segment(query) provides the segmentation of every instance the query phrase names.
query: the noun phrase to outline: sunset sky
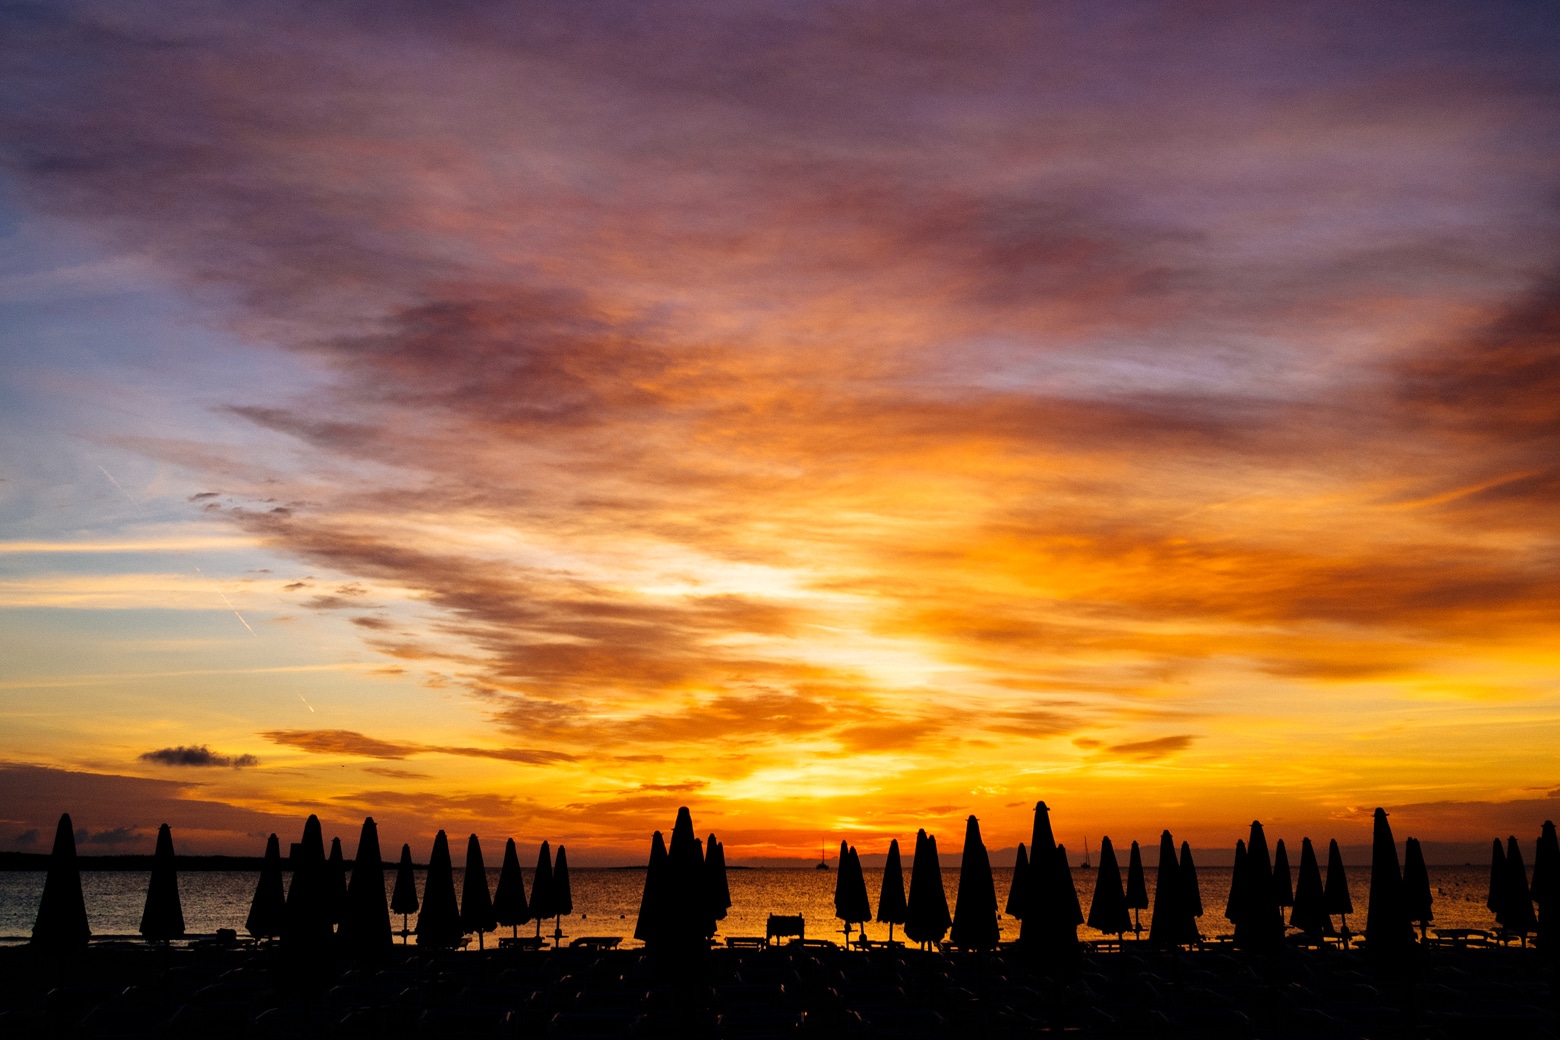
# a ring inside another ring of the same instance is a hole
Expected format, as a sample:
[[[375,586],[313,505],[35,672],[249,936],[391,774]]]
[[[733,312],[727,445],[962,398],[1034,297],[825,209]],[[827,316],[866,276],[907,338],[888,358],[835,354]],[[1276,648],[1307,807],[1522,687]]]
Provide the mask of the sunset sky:
[[[1368,842],[1371,809],[1387,806],[1396,832],[1434,841],[1530,840],[1560,804],[1560,8],[1527,2],[1230,4],[808,2],[104,3],[6,4],[0,32],[0,849],[45,850],[62,810],[87,832],[83,852],[148,852],[163,821],[185,852],[259,853],[270,830],[293,841],[310,811],[346,838],[372,813],[391,848],[435,832],[567,844],[576,863],[632,862],[685,804],[739,863],[933,832],[954,849],[972,812],[993,848],[1027,840],[1032,804],[1045,798],[1061,841],[1180,838],[1225,849],[1258,817],[1271,835]]]

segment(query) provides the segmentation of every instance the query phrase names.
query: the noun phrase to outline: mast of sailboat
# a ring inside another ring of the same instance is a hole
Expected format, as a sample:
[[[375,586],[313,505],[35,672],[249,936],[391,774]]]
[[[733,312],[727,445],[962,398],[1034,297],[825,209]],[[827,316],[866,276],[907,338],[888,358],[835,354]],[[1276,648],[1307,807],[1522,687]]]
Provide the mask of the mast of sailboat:
[[[1085,836],[1084,843],[1084,856],[1081,866],[1085,869],[1090,869],[1092,865],[1089,849],[1088,839]]]

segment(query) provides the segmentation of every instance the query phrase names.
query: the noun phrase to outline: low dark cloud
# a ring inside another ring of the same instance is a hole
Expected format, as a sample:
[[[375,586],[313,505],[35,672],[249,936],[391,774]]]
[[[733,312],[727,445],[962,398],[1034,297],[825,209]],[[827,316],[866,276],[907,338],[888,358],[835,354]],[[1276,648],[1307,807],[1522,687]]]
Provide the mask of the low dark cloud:
[[[181,745],[142,753],[138,756],[139,760],[161,765],[184,767],[221,767],[242,768],[260,765],[260,760],[253,754],[228,755],[215,752],[205,745],[185,746]]]

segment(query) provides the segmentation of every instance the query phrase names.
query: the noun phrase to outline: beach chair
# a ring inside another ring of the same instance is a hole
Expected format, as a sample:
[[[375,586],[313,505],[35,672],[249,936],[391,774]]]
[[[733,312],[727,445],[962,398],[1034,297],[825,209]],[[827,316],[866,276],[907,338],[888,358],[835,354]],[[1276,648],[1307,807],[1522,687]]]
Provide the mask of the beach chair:
[[[805,923],[803,915],[782,915],[770,914],[767,919],[765,940],[767,946],[771,940],[793,937],[800,941],[805,941]]]

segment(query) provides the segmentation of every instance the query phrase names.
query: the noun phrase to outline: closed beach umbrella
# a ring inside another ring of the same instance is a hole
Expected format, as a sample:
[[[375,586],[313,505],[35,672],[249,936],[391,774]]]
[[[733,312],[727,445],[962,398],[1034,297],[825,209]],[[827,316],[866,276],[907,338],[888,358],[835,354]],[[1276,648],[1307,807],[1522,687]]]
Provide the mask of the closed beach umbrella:
[[[1132,919],[1125,898],[1119,864],[1110,838],[1106,836],[1101,840],[1100,856],[1095,885],[1087,922],[1088,926],[1100,932],[1121,935],[1132,927]]]
[[[1136,934],[1141,932],[1139,912],[1149,907],[1149,901],[1146,889],[1146,879],[1142,862],[1139,842],[1133,841],[1130,847],[1128,875],[1125,894],[1126,904],[1133,912],[1133,929]]]
[[[1525,866],[1515,837],[1511,836],[1508,841],[1505,858],[1506,878],[1504,889],[1505,917],[1503,924],[1508,931],[1525,937],[1537,930],[1537,921],[1532,904]]]
[[[1061,916],[1053,911],[1052,877],[1056,844],[1049,818],[1049,807],[1040,800],[1035,806],[1031,839],[1028,851],[1029,861],[1025,872],[1023,894],[1024,898],[1019,943],[1041,957],[1051,956],[1059,952]]]
[[[1403,875],[1403,896],[1408,919],[1420,926],[1421,938],[1425,937],[1428,924],[1433,918],[1433,898],[1427,869],[1420,842],[1411,836],[1406,841]]]
[[[1170,832],[1166,829],[1161,835],[1153,911],[1149,939],[1152,944],[1167,947],[1191,944],[1198,940],[1195,919],[1190,912],[1185,886],[1181,877],[1177,851]]]
[[[62,814],[58,822],[45,882],[32,934],[32,942],[35,946],[53,951],[64,951],[85,947],[91,935],[84,904],[72,822],[69,814]]]
[[[680,806],[667,852],[667,891],[668,897],[666,924],[670,940],[678,954],[708,951],[710,937],[715,934],[716,926],[708,899],[702,843],[697,839],[689,808]]]
[[[851,919],[847,916],[848,902],[847,892],[850,886],[849,848],[846,841],[841,840],[838,857],[838,865],[835,875],[835,884],[833,896],[833,902],[836,918],[844,922],[844,931],[848,941]]]
[[[653,834],[651,850],[646,872],[640,907],[633,937],[649,946],[654,946],[661,941],[663,930],[661,922],[664,912],[667,861],[668,857],[662,833],[657,831]]]
[[[1084,917],[1066,850],[1064,844],[1058,844],[1056,857],[1057,871],[1055,876],[1058,895],[1058,905],[1063,909],[1063,922],[1073,942],[1076,943],[1076,927],[1084,923]]]
[[[1365,934],[1370,952],[1392,954],[1413,942],[1413,930],[1408,917],[1396,847],[1385,810],[1379,807],[1375,809],[1370,892]]]
[[[511,837],[506,843],[501,870],[494,898],[494,912],[498,923],[512,927],[512,935],[517,935],[518,925],[529,922],[531,918],[515,843]]]
[[[1028,858],[1025,844],[1020,842],[1018,846],[1010,883],[1010,887],[1005,907],[1006,914],[1017,919],[1022,919],[1025,896],[1025,883],[1028,866]]]
[[[245,926],[250,935],[257,939],[272,939],[280,935],[285,909],[286,897],[283,882],[278,836],[273,833],[268,837],[261,873],[250,907]]]
[[[1346,928],[1346,916],[1354,911],[1346,871],[1341,856],[1340,848],[1336,839],[1330,839],[1327,871],[1324,890],[1326,908],[1328,915],[1337,914],[1344,918],[1343,923]]]
[[[557,916],[557,904],[553,882],[552,859],[549,841],[544,840],[539,849],[537,865],[533,873],[531,896],[529,909],[536,926],[535,936],[540,939],[540,928],[545,918]]]
[[[1534,902],[1538,904],[1538,938],[1540,947],[1551,957],[1560,955],[1560,936],[1556,933],[1560,925],[1560,842],[1557,838],[1555,823],[1545,820],[1535,851],[1531,891]]]
[[[1280,908],[1293,906],[1294,901],[1292,875],[1286,845],[1283,839],[1279,839],[1275,845],[1273,861],[1273,880],[1275,897]]]
[[[302,839],[289,858],[292,874],[285,905],[280,939],[283,950],[295,958],[310,958],[323,956],[329,949],[334,936],[329,899],[327,867],[321,825],[316,815],[310,815],[305,824]]]
[[[1506,873],[1504,847],[1499,838],[1492,839],[1492,855],[1486,906],[1494,915],[1497,925],[1504,926],[1505,914],[1505,895]]]
[[[1247,844],[1239,895],[1240,901],[1234,935],[1235,945],[1248,950],[1271,950],[1282,944],[1284,924],[1274,887],[1272,867],[1264,831],[1260,821],[1253,821]]]
[[[1204,911],[1199,882],[1189,843],[1183,841],[1180,852],[1180,869],[1183,888],[1191,916],[1195,919],[1203,916]],[[1201,940],[1200,930],[1197,938]]]
[[[1299,869],[1290,921],[1290,925],[1300,930],[1314,941],[1319,941],[1321,937],[1332,933],[1333,929],[1327,911],[1325,895],[1320,869],[1311,840],[1303,837]]]
[[[1020,930],[1020,943],[1030,956],[1052,967],[1068,966],[1081,954],[1076,929],[1083,919],[1063,848],[1056,843],[1050,822],[1048,806],[1042,801],[1036,804],[1029,852],[1030,858],[1025,882],[1026,902]]]
[[[460,918],[463,931],[476,933],[479,940],[479,950],[484,948],[483,933],[495,930],[498,923],[494,911],[486,876],[486,870],[478,836],[472,833],[468,839],[460,909]]]
[[[836,902],[837,915],[844,921],[848,941],[849,928],[852,923],[859,923],[863,926],[872,916],[863,872],[857,852],[852,846],[842,854],[838,874],[844,881],[843,899]]]
[[[415,872],[409,844],[403,844],[398,865],[396,881],[391,898],[390,908],[392,912],[401,914],[403,918],[402,938],[404,944],[408,933],[406,918],[409,914],[419,912],[419,902],[415,881]]]
[[[712,832],[707,839],[705,863],[707,879],[707,891],[713,917],[717,921],[723,920],[727,917],[731,901],[723,847]]]
[[[935,840],[923,830],[918,831],[917,844],[913,862],[904,933],[922,946],[938,942],[943,938],[951,924]]]
[[[327,903],[329,916],[333,925],[339,925],[345,913],[346,903],[347,877],[342,846],[339,837],[334,837],[327,860]]]
[[[573,914],[572,889],[565,845],[560,845],[555,856],[553,880],[554,886],[555,918]]]
[[[184,937],[185,927],[177,881],[175,859],[170,827],[165,823],[160,826],[156,841],[153,867],[139,930],[146,939],[154,941],[166,941]]]
[[[889,924],[889,941],[893,942],[893,925],[898,924],[903,925],[907,918],[907,907],[900,850],[896,838],[891,843],[885,865],[880,891],[876,921]]]
[[[997,902],[988,853],[981,836],[977,818],[971,814],[968,818],[950,937],[953,943],[963,949],[987,950],[996,948],[1000,937]]]
[[[371,816],[363,822],[347,889],[346,907],[337,935],[339,946],[347,956],[365,960],[380,959],[390,951],[393,942],[391,925],[385,891],[383,864],[375,820]]]
[[[1241,886],[1243,881],[1247,851],[1244,839],[1238,839],[1233,858],[1231,880],[1224,915],[1232,924],[1237,922],[1240,915],[1241,903]]]
[[[454,883],[452,862],[445,830],[438,830],[428,862],[421,908],[415,931],[420,945],[435,949],[447,949],[457,947],[464,936]]]

